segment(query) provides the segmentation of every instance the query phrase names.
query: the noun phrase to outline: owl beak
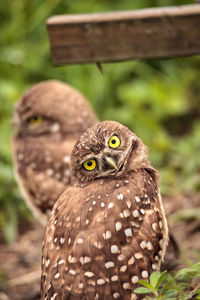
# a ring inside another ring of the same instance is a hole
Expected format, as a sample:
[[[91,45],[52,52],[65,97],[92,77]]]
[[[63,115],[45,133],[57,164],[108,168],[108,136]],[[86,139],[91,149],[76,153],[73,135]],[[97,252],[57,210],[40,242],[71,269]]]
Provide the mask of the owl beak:
[[[118,168],[114,160],[110,157],[107,157],[106,155],[105,159],[107,164],[113,168],[114,169],[118,171]]]

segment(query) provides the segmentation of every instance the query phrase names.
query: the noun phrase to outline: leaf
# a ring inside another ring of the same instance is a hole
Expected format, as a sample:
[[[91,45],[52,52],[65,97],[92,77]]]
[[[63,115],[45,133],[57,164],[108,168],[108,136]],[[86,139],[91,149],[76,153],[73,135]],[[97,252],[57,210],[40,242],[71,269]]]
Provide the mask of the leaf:
[[[166,270],[161,273],[159,278],[155,287],[156,290],[159,288],[164,279],[167,274],[167,271]]]
[[[156,288],[157,283],[160,277],[160,274],[162,273],[158,272],[153,272],[150,276],[150,283],[153,288]]]
[[[171,216],[172,221],[177,222],[183,221],[186,222],[193,221],[198,220],[196,221],[200,220],[200,209],[196,207],[197,208],[186,209],[180,210],[174,214],[172,215]]]
[[[152,290],[148,288],[142,287],[138,287],[140,288],[137,288],[133,291],[137,294],[143,294],[152,293]]]
[[[178,293],[176,292],[178,291],[172,289],[168,290],[165,294],[164,298],[165,300],[165,297],[169,297],[174,296]]]
[[[197,277],[198,275],[200,278],[200,262],[196,263],[186,268],[182,269],[178,271],[176,276],[178,277],[181,276],[189,276],[189,275],[191,276],[192,275]]]
[[[140,284],[144,286],[145,287],[150,288],[148,289],[153,289],[153,286],[148,282],[144,280],[140,280],[139,283]]]

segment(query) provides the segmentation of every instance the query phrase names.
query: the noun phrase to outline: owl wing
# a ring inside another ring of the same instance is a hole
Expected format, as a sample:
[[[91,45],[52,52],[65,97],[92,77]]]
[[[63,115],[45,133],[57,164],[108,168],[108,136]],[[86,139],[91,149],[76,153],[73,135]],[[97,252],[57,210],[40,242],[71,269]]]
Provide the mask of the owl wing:
[[[43,172],[35,172],[29,168],[26,173],[26,180],[21,178],[22,185],[21,190],[22,190],[27,203],[36,218],[40,219],[41,215],[45,220],[44,225],[46,225],[46,217],[56,201],[66,188],[65,184],[49,176]]]
[[[51,216],[46,233],[43,251],[43,299],[50,299],[57,294],[60,299],[73,299],[73,295],[81,299],[86,295],[86,299],[116,299],[123,296],[123,299],[130,299],[130,295],[140,279],[147,279],[151,272],[158,269],[162,254],[163,244],[163,229],[164,225],[160,208],[160,202],[156,184],[148,173],[144,171],[139,174],[135,173],[124,179],[97,181],[83,188],[72,188],[67,190],[56,204]]]
[[[44,140],[37,143],[25,143],[25,147],[23,143],[17,143],[17,145],[13,145],[13,155],[15,163],[15,175],[23,195],[30,209],[42,225],[46,225],[47,221],[47,217],[53,206],[65,189],[71,182],[71,176],[69,167],[71,151],[75,142],[74,138],[58,143],[54,143],[44,144]],[[24,153],[24,157],[22,161],[18,159],[20,153]],[[40,151],[43,147],[44,151]]]

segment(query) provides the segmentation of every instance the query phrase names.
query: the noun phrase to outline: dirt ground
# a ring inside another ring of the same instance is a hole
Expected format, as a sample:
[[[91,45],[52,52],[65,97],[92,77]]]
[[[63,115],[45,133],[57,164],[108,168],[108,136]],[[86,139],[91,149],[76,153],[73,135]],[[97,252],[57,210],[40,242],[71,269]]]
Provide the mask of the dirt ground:
[[[40,299],[40,263],[42,239],[44,230],[40,225],[35,222],[27,226],[26,230],[20,235],[15,243],[11,245],[4,244],[0,244],[0,300],[35,300]],[[192,208],[200,208],[200,194],[189,196],[164,197],[163,201],[168,219],[171,237],[164,263],[162,267],[172,271],[186,265],[186,262],[195,260],[200,254],[200,216],[195,215],[196,210],[191,211]]]

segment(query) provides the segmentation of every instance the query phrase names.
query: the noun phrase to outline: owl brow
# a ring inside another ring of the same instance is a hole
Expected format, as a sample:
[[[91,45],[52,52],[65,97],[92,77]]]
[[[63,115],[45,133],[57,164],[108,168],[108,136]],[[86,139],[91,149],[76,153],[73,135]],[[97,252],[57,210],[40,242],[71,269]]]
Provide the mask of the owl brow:
[[[82,139],[81,138],[77,144],[77,148],[79,148],[83,146],[84,147],[85,147],[85,143],[86,144],[83,138]],[[84,134],[83,137],[87,137],[88,136]]]
[[[107,145],[109,141],[112,136],[117,136],[121,141],[121,138],[120,138],[118,133],[114,132],[110,134],[106,141]]]
[[[53,122],[57,122],[58,121],[53,118],[46,116],[43,114],[38,113],[34,113],[33,115],[33,112],[30,116],[26,117],[24,121],[26,122],[30,119],[36,117],[40,117],[44,120],[45,120]]]
[[[90,155],[86,156],[86,158],[83,158],[85,159],[80,162],[81,165],[85,162],[89,160],[95,160],[97,162],[96,156],[95,158],[93,155]]]
[[[31,110],[32,106],[29,104],[31,103],[24,105],[23,104],[19,106],[16,106],[16,111],[17,109],[19,113],[23,115],[23,114],[27,113]]]
[[[102,136],[103,134],[104,139],[106,137],[108,129],[107,128],[103,128],[102,130],[102,128],[98,128],[96,131],[95,136]]]
[[[23,121],[25,121],[31,117],[32,116],[31,109],[32,108],[27,108],[27,109],[22,112],[23,111],[19,111],[20,117]]]

